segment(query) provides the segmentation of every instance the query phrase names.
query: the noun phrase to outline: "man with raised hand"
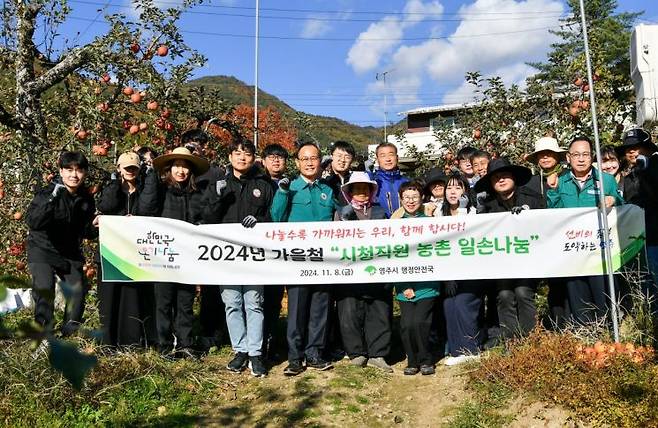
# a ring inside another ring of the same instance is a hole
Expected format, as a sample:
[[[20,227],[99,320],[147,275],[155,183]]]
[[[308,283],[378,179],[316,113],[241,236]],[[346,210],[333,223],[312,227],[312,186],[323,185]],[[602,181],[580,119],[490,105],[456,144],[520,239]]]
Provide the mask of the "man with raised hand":
[[[325,285],[289,285],[288,290],[288,325],[287,329],[288,353],[288,365],[283,372],[290,377],[304,372],[303,360],[307,361],[305,366],[323,371],[333,367],[331,363],[324,360],[323,355],[327,339],[327,324],[330,298]],[[315,143],[305,142],[299,145],[294,161],[301,175],[291,182],[286,178],[279,181],[271,210],[272,221],[279,222],[332,221],[335,209],[333,189],[320,178],[321,151]]]

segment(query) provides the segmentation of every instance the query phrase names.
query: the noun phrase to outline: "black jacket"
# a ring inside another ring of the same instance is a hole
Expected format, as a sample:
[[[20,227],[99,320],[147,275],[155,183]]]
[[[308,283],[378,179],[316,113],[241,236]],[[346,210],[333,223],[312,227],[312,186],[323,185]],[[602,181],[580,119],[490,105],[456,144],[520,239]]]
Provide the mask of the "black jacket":
[[[647,245],[658,245],[658,222],[656,219],[658,215],[658,153],[655,153],[648,158],[648,164],[646,168],[641,170],[634,169],[622,179],[623,191],[624,200],[628,203],[635,204],[645,209],[645,216]]]
[[[29,228],[27,250],[28,262],[40,262],[49,263],[57,268],[68,269],[67,259],[78,261],[85,261],[81,250],[83,239],[93,239],[97,237],[97,230],[92,224],[96,211],[94,199],[89,193],[87,187],[81,186],[75,196],[64,190],[58,197],[52,198],[52,192],[56,184],[52,183],[36,193],[27,211],[26,222]]]
[[[478,213],[497,213],[510,211],[513,206],[521,206],[526,205],[531,209],[540,209],[546,207],[545,201],[542,195],[524,186],[521,186],[516,188],[515,194],[510,201],[503,201],[498,198],[497,195],[489,195],[478,208]]]
[[[341,188],[344,183],[341,179],[341,175],[333,173],[325,178],[325,182],[332,188],[334,193],[334,197],[337,201],[339,206],[344,206],[348,204],[348,202],[345,198],[341,190]],[[350,171],[345,178],[345,183],[348,183],[351,173]]]
[[[134,192],[129,194],[121,185],[121,179],[117,179],[109,182],[107,185],[101,192],[97,208],[101,214],[122,216],[130,214],[130,215],[134,215],[138,212],[137,205],[139,202],[139,196],[141,189],[138,185],[137,189]]]
[[[547,176],[538,174],[532,176],[530,180],[525,186],[525,187],[530,189],[540,194],[545,202],[547,192],[550,188],[547,184]],[[569,173],[568,169],[564,168],[558,176],[558,177]]]
[[[274,195],[274,189],[271,180],[258,166],[254,166],[237,179],[230,168],[222,179],[226,181],[227,185],[222,191],[221,197],[217,195],[215,183],[210,184],[206,189],[204,197],[203,218],[205,223],[238,223],[251,214],[256,217],[259,222],[271,222],[270,209]]]
[[[146,176],[144,186],[140,195],[135,214],[146,216],[160,217],[181,220],[189,223],[198,224],[202,223],[203,189],[203,183],[197,183],[197,189],[193,190],[183,189],[160,182],[158,175],[155,171],[150,171]]]

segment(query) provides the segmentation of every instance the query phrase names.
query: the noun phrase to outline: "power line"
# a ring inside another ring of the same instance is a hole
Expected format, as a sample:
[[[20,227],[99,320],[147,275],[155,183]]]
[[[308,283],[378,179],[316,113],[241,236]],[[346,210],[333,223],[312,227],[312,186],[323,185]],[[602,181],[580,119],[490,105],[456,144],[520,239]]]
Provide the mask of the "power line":
[[[266,8],[260,7],[261,11],[281,12],[304,13],[353,15],[383,15],[412,16],[416,15],[423,16],[440,16],[447,15],[461,16],[498,15],[537,15],[558,14],[558,12],[548,11],[529,11],[507,12],[442,12],[438,13],[426,12],[408,12],[386,11],[331,10],[311,9]],[[202,4],[194,7],[204,7],[211,8],[255,11],[255,7],[220,5]],[[164,0],[159,0],[157,4],[170,5],[174,7],[180,7],[180,2]],[[122,7],[125,5],[113,4],[113,6]],[[84,3],[84,1],[76,0],[77,3]],[[95,4],[90,1],[89,4]]]
[[[476,34],[459,36],[457,35],[433,37],[399,38],[358,38],[359,42],[401,41],[423,41],[434,40],[457,39],[466,39],[480,37],[488,37],[502,35],[507,35],[542,31],[559,28],[555,26],[544,27],[504,32]],[[262,39],[281,40],[323,41],[340,42],[355,42],[357,38],[327,38],[317,37],[313,38],[294,36],[264,36],[262,35],[258,37]],[[251,39],[255,37],[254,35],[244,34],[224,33],[201,31],[196,31],[179,29],[180,33],[233,38],[244,38]],[[70,16],[69,19],[89,22],[94,20],[87,18]]]
[[[261,19],[281,20],[302,21],[337,22],[377,22],[381,19],[358,19],[342,17],[312,17],[261,15]],[[512,16],[504,18],[469,19],[469,22],[491,22],[508,21],[527,20],[531,19],[536,20],[543,20],[559,18],[565,18],[568,16],[561,13],[554,14],[530,18],[526,16]],[[254,14],[243,14],[187,10],[183,13],[188,14],[235,17],[253,19]],[[463,20],[458,18],[442,19],[425,18],[423,17],[411,22],[460,22]],[[84,0],[70,0],[69,3],[75,3],[106,6],[104,3]],[[128,5],[110,4],[110,6],[117,8],[126,8],[133,9]]]

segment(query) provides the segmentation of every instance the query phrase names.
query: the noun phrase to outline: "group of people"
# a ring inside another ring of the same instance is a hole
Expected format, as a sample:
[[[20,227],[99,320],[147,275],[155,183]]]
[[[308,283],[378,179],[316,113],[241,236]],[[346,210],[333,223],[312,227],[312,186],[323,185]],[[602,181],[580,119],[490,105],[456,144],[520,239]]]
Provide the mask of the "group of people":
[[[595,168],[593,144],[587,137],[576,137],[563,149],[553,137],[540,138],[526,160],[536,166],[537,175],[527,168],[468,146],[460,149],[454,169],[433,168],[422,177],[408,178],[400,171],[396,146],[385,141],[375,148],[376,171],[352,170],[356,150],[349,142],[337,141],[330,148],[331,162],[323,169],[321,148],[310,142],[300,143],[292,155],[278,144],[267,145],[259,158],[253,142],[237,138],[228,145],[228,165],[221,169],[203,157],[207,136],[200,130],[187,131],[181,138],[181,147],[160,156],[145,148],[118,156],[116,170],[95,201],[84,185],[89,163],[81,152],[62,152],[59,158],[59,178],[36,194],[25,217],[29,227],[28,262],[32,276],[36,321],[52,332],[54,279],[58,276],[68,298],[61,333],[69,336],[82,324],[86,290],[82,239],[95,239],[100,215],[134,215],[170,218],[196,224],[239,223],[248,230],[260,222],[345,221],[400,219],[435,216],[456,216],[506,212],[521,216],[524,210],[596,206],[601,195],[609,208],[629,201],[646,209],[648,266],[658,273],[658,237],[655,216],[658,205],[658,150],[648,133],[639,128],[626,131],[622,145],[605,151]],[[308,368],[327,371],[336,355],[344,355],[356,366],[371,366],[389,372],[394,371],[388,363],[393,335],[393,300],[398,301],[401,313],[399,333],[407,360],[404,375],[433,374],[438,354],[448,366],[474,359],[486,347],[510,337],[527,334],[537,323],[535,296],[540,278],[448,281],[385,284],[298,285],[205,285],[166,283],[99,282],[98,297],[103,343],[114,346],[153,346],[167,358],[189,357],[215,344],[225,327],[235,354],[227,368],[238,373],[248,368],[255,377],[267,375],[266,357],[274,353],[282,299],[287,290],[287,364],[283,374],[294,377]],[[570,321],[583,324],[606,316],[608,305],[602,276],[548,279],[550,316],[555,327]],[[199,337],[193,338],[195,298],[200,298]],[[288,156],[293,156],[298,173],[295,179],[287,175]]]

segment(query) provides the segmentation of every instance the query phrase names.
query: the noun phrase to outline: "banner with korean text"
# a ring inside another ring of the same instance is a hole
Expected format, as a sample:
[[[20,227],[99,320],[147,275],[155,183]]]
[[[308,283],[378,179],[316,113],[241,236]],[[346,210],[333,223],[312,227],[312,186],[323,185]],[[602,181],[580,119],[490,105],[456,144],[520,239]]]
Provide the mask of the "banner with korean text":
[[[100,240],[103,281],[144,281],[198,284],[326,284],[512,278],[540,278],[594,275],[602,273],[604,264],[602,232],[595,208],[525,210],[517,215],[509,213],[464,216],[340,222],[260,223],[252,229],[246,229],[239,224],[195,225],[163,218],[102,216],[100,222]],[[613,266],[616,270],[643,248],[645,231],[643,210],[632,205],[612,209],[608,215]]]

